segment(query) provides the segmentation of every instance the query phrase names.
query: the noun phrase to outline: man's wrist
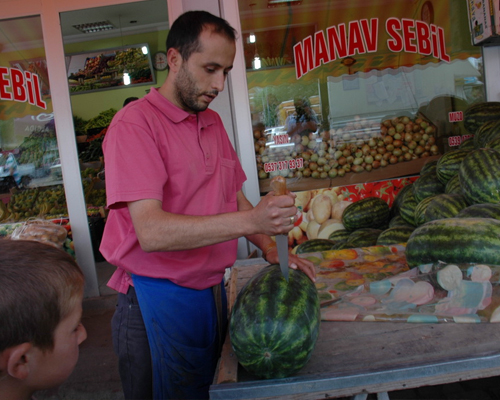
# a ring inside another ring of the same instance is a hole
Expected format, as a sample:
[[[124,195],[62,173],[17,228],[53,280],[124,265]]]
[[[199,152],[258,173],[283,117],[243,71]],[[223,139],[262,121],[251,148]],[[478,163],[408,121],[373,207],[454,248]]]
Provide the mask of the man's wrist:
[[[272,249],[276,248],[276,243],[273,241],[270,243],[262,250],[263,254],[263,258],[267,260],[267,257],[269,253]]]

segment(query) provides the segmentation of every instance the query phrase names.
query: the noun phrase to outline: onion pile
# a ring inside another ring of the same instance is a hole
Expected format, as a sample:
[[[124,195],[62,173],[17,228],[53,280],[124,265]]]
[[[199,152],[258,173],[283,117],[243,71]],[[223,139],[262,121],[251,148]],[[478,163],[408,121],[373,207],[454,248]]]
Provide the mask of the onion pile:
[[[307,136],[291,137],[289,143],[275,145],[275,138],[266,136],[263,131],[254,130],[255,147],[259,179],[264,179],[279,175],[289,178],[300,177],[310,177],[320,179],[328,179],[345,176],[346,173],[368,171],[407,161],[439,154],[439,150],[436,141],[436,127],[420,116],[415,117],[401,116],[376,122],[358,116],[345,124],[339,125],[329,130],[311,133]],[[269,168],[270,164],[276,168]]]

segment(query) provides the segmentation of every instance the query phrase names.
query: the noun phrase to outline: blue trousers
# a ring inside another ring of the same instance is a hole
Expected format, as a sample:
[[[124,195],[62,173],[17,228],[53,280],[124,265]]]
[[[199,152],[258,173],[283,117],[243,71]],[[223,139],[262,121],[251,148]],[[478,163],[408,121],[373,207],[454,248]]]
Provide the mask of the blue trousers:
[[[153,368],[153,389],[154,399],[209,399],[209,387],[213,381],[216,366],[220,352],[220,344],[224,337],[220,337],[217,310],[212,288],[197,290],[179,286],[168,280],[132,275],[150,346]],[[227,301],[223,283],[221,282],[222,323],[225,328],[227,321]]]

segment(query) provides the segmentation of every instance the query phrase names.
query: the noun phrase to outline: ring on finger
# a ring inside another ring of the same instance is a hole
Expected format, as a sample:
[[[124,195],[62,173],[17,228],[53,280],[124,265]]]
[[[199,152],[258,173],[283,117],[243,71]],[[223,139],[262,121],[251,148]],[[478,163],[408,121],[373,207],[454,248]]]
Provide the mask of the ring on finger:
[[[293,216],[291,217],[290,218],[291,224],[293,225],[295,221],[295,217]]]

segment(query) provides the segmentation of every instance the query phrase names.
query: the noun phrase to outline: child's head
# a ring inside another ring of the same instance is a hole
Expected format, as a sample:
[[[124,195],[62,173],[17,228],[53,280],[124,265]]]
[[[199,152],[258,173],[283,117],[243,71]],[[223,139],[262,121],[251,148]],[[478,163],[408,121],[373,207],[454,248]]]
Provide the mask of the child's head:
[[[0,392],[7,395],[11,392],[13,398],[29,398],[34,391],[59,385],[68,377],[73,370],[78,358],[78,346],[86,337],[86,332],[80,322],[84,284],[84,278],[82,272],[72,257],[65,252],[52,246],[34,241],[10,240],[0,240]]]

